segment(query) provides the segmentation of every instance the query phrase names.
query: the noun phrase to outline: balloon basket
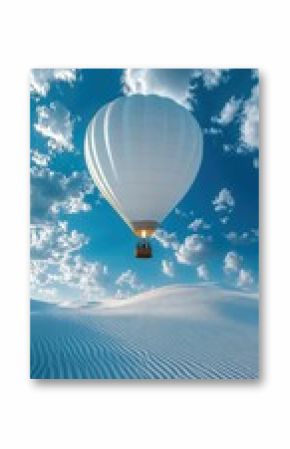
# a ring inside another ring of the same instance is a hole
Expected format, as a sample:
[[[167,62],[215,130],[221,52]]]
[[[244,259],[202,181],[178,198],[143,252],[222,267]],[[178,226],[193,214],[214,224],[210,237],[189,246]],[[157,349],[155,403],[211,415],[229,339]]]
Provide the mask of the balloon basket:
[[[152,250],[151,246],[148,241],[147,242],[144,238],[141,242],[140,240],[136,245],[135,252],[135,257],[138,258],[152,258]]]

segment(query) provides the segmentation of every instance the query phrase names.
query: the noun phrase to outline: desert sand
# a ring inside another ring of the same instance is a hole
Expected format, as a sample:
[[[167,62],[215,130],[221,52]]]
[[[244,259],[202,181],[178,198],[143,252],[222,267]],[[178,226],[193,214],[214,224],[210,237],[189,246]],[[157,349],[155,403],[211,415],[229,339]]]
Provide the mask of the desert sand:
[[[195,286],[189,285],[176,285],[149,291],[125,300],[106,300],[86,306],[72,308],[69,303],[51,304],[31,300],[31,378],[36,379],[254,379],[258,377],[258,295],[222,289],[214,285]]]

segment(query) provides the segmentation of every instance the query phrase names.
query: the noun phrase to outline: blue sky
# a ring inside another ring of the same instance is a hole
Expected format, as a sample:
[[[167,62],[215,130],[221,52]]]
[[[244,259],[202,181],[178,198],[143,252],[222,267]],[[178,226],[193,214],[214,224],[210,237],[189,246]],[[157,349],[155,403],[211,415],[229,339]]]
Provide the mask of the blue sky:
[[[48,301],[64,301],[87,302],[109,297],[123,298],[154,287],[179,283],[214,282],[226,287],[256,291],[258,287],[258,77],[256,70],[142,69],[97,69],[83,70],[61,69],[31,71],[31,293],[32,297]],[[191,111],[198,121],[204,133],[204,154],[200,171],[190,191],[166,219],[152,240],[154,258],[149,260],[136,260],[133,254],[136,238],[117,214],[98,193],[87,172],[83,154],[83,144],[86,127],[96,111],[108,102],[122,95],[134,95],[134,93],[153,94],[169,97]]]

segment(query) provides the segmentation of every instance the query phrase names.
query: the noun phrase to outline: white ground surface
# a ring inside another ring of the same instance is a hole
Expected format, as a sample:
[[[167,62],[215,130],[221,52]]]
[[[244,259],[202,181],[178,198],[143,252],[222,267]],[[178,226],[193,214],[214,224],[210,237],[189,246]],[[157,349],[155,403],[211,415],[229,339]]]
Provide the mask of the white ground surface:
[[[91,307],[72,309],[32,301],[31,324],[31,378],[37,378],[155,379],[255,379],[258,375],[258,302],[255,295],[223,290],[213,286],[194,287],[185,285],[166,287],[144,293],[127,300],[119,300],[105,301]]]

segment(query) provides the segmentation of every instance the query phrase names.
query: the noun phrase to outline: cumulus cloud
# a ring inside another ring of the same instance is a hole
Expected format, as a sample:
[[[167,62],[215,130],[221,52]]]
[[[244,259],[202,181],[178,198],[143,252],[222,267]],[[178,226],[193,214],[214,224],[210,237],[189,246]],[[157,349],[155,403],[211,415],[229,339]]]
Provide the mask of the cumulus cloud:
[[[108,267],[98,262],[89,262],[79,255],[75,255],[77,256],[65,258],[59,266],[59,274],[55,280],[73,289],[79,289],[83,296],[87,299],[93,299],[94,295],[104,296],[105,290],[101,283],[101,279],[108,274]]]
[[[234,152],[238,154],[243,154],[251,152],[255,154],[259,148],[259,85],[257,82],[251,90],[250,98],[244,100],[238,99],[233,96],[229,99],[222,109],[219,115],[211,118],[212,122],[223,127],[235,121],[238,127],[237,131],[239,136],[237,142],[223,142],[223,150],[228,153],[230,152]],[[212,127],[205,130],[206,133],[211,134],[217,134],[216,127]],[[254,168],[258,168],[258,159],[254,157],[253,162]],[[251,77],[256,80],[256,74]],[[217,129],[221,132],[221,127]],[[255,70],[251,73],[257,73]]]
[[[58,222],[54,223],[39,224],[31,226],[31,292],[32,296],[46,300],[54,298],[56,302],[61,302],[61,289],[70,290],[71,294],[82,300],[92,299],[96,294],[100,296],[104,295],[105,290],[102,284],[102,280],[107,274],[108,268],[99,262],[91,262],[86,260],[77,253],[82,247],[88,243],[88,239],[84,234],[80,233],[76,230],[69,231],[67,222]]]
[[[214,208],[216,212],[222,211],[226,210],[231,209],[235,206],[235,202],[233,197],[229,189],[225,188],[222,188],[216,197],[213,201]]]
[[[207,266],[205,264],[201,264],[196,267],[196,269],[198,278],[204,281],[208,281],[209,279],[209,272]]]
[[[125,95],[140,94],[148,95],[153,94],[165,97],[170,98],[187,109],[191,109],[194,98],[194,91],[196,87],[195,82],[200,79],[206,89],[212,89],[218,86],[221,82],[225,80],[225,70],[215,69],[128,69],[123,72],[122,80],[123,86],[123,91]]]
[[[79,255],[69,255],[57,262],[49,260],[31,260],[31,270],[30,268],[31,279],[30,283],[31,287],[31,294],[34,298],[46,300],[51,299],[51,297],[55,298],[55,302],[60,303],[63,301],[62,295],[64,290],[70,292],[69,302],[73,302],[75,298],[80,301],[94,300],[97,295],[97,298],[104,297],[105,292],[105,288],[102,284],[103,278],[107,273],[107,267],[98,262],[89,262]]]
[[[252,90],[250,98],[244,102],[243,109],[241,116],[240,135],[241,144],[244,151],[253,151],[258,149],[259,145],[259,86],[255,85]]]
[[[36,149],[32,149],[31,152],[31,160],[37,165],[41,167],[47,167],[51,159],[51,156],[52,155],[43,153]]]
[[[180,244],[175,254],[176,258],[179,263],[189,265],[193,264],[204,251],[205,249],[205,240],[203,236],[196,234],[191,235],[187,236],[182,244]]]
[[[209,90],[213,90],[212,89],[217,87],[218,86],[222,83],[227,81],[228,79],[228,70],[224,69],[194,69],[193,72],[193,76],[196,80],[196,78],[201,78],[205,88]]]
[[[123,84],[123,90],[126,95],[130,95],[139,93],[144,95],[153,94],[165,97],[170,98],[190,110],[191,87],[192,69],[128,69],[124,71],[122,80]]]
[[[36,108],[37,116],[37,121],[34,125],[34,129],[47,140],[48,147],[52,150],[60,152],[67,151],[72,151],[74,147],[72,142],[74,121],[71,116],[70,112],[59,102],[53,102],[48,106],[39,106]]]
[[[86,172],[73,172],[70,176],[66,176],[59,172],[53,171],[46,167],[40,167],[34,166],[31,170],[31,216],[32,222],[43,221],[56,215],[61,211],[68,214],[90,211],[91,207],[85,200],[86,196],[92,193],[94,189],[93,183]]]
[[[240,106],[241,102],[241,100],[236,99],[233,95],[226,103],[222,109],[219,116],[216,116],[212,117],[212,121],[222,126],[225,126],[231,123],[234,119],[235,118]]]
[[[199,230],[206,230],[210,229],[211,226],[207,223],[201,218],[196,218],[188,225],[188,229],[190,229],[195,232],[196,232]]]
[[[163,248],[176,250],[177,248],[178,250],[179,245],[176,234],[174,233],[169,233],[166,231],[162,229],[157,229],[153,236],[160,244]]]
[[[70,254],[79,250],[88,243],[87,237],[83,234],[75,230],[69,232],[68,227],[68,222],[64,221],[57,221],[59,222],[41,223],[31,225],[30,241],[31,255],[31,259],[46,260],[52,262],[56,262],[66,257]]]
[[[76,80],[76,69],[32,69],[30,75],[30,89],[31,93],[40,96],[44,97],[48,94],[52,82],[62,82],[67,83],[72,86]]]
[[[124,272],[118,277],[116,281],[116,285],[121,287],[124,286],[129,286],[132,290],[136,290],[138,291],[143,289],[144,287],[142,283],[139,280],[135,272],[134,272],[130,269],[128,269],[128,270]]]
[[[258,234],[258,229],[249,229],[251,230],[244,231],[239,233],[235,231],[231,231],[226,234],[225,235],[226,239],[232,243],[235,244],[245,244],[257,242],[259,233]]]
[[[234,251],[231,251],[227,253],[224,259],[224,265],[223,267],[224,271],[226,274],[237,273],[240,268],[242,262],[242,258],[238,253]]]
[[[53,287],[48,287],[46,286],[50,283],[49,280],[48,272],[49,264],[47,261],[43,260],[35,260],[31,259],[30,270],[30,284],[32,292],[32,296],[36,292],[43,292],[43,289],[48,289],[52,288],[56,289]]]
[[[241,288],[248,288],[254,284],[254,279],[252,275],[251,271],[248,271],[242,268],[239,272],[237,282],[237,286]]]
[[[254,284],[254,278],[250,270],[246,270],[243,266],[242,268],[243,258],[238,253],[234,251],[229,251],[224,258],[223,269],[226,275],[237,274],[236,281],[236,286],[243,289],[247,289]]]
[[[231,214],[235,205],[235,201],[230,190],[226,188],[222,188],[212,202],[214,209],[220,216],[220,220],[222,224],[226,224],[228,222],[229,218],[229,214]]]
[[[175,233],[168,233],[166,230],[158,229],[155,233],[153,237],[158,241],[163,248],[172,250],[176,259],[178,263],[189,265],[196,263],[206,250],[206,242],[212,240],[210,236],[206,237],[202,235],[196,233],[186,236],[183,242],[180,244]],[[172,263],[167,264],[167,261],[162,261],[162,265],[163,273]]]
[[[162,271],[166,276],[170,277],[174,277],[175,274],[174,263],[171,261],[163,259],[161,262]]]

